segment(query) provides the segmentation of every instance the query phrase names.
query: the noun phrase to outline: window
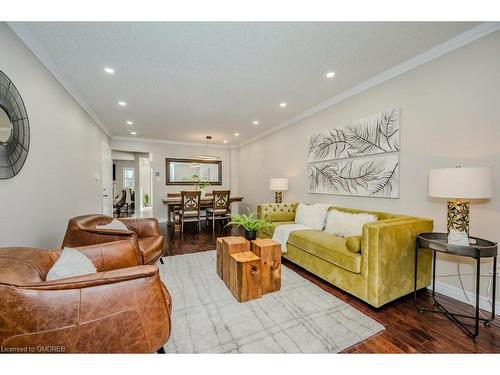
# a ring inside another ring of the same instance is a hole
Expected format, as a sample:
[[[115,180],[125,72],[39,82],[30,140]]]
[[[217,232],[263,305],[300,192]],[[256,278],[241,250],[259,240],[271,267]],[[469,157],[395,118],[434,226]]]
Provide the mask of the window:
[[[134,189],[135,181],[135,169],[133,168],[123,168],[123,187],[126,188]]]

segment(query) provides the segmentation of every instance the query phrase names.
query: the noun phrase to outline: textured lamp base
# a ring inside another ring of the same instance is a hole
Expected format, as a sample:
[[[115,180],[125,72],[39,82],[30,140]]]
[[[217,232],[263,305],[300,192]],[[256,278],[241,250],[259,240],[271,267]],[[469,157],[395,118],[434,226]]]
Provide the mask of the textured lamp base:
[[[275,203],[282,203],[282,192],[280,191],[276,191],[275,194]]]
[[[448,232],[453,229],[469,234],[469,202],[459,201],[448,201],[448,206],[447,223]]]

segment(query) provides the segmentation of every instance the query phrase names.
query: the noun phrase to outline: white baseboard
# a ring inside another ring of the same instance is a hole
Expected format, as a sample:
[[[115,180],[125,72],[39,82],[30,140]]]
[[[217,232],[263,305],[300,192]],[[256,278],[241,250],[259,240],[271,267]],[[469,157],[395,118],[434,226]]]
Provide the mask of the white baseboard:
[[[157,221],[160,223],[166,223],[167,221],[167,219],[165,218],[157,218]]]
[[[441,282],[436,282],[436,292],[440,293],[449,297],[460,301],[465,303],[469,303],[461,288],[459,288],[445,284]],[[491,307],[488,298],[480,295],[479,304],[481,309],[491,312]],[[466,291],[467,295],[474,305],[475,303],[475,293],[470,292]],[[500,303],[497,301],[495,304],[495,311],[497,315],[500,311]],[[427,288],[432,290],[432,285]]]

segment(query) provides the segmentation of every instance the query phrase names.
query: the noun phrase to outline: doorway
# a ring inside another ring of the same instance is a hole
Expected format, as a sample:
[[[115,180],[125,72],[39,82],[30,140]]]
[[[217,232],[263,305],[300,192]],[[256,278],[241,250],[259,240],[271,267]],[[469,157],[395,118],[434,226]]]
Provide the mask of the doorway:
[[[152,210],[153,194],[152,185],[153,173],[152,175],[151,162],[149,155],[148,157],[139,157],[139,176],[140,174],[139,183],[139,187],[141,200],[140,206],[141,210]]]
[[[102,142],[101,150],[102,158],[101,184],[102,184],[101,196],[102,202],[102,211],[103,215],[109,216],[113,216],[113,201],[112,178],[112,155],[110,146],[106,143]]]

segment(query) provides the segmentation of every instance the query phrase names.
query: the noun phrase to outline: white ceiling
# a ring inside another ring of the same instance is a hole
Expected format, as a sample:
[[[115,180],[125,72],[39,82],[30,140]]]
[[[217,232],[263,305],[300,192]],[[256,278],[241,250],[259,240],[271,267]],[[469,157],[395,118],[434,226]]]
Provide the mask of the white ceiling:
[[[166,23],[140,22],[70,23],[43,22],[39,23],[10,23],[14,30],[31,46],[37,46],[36,54],[59,75],[94,116],[116,136],[129,136],[126,120],[133,120],[137,137],[176,141],[203,142],[206,135],[213,135],[213,143],[221,143],[226,138],[230,144],[242,143],[316,105],[477,25],[477,23],[441,22],[376,23],[342,22],[320,23]],[[106,65],[115,68],[116,74],[107,76],[103,70]],[[334,79],[324,78],[327,71],[336,71]],[[124,100],[129,104],[124,108],[117,106],[117,100]],[[278,105],[281,101],[289,103],[285,110]],[[260,126],[251,125],[254,120],[259,120]]]

